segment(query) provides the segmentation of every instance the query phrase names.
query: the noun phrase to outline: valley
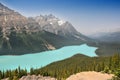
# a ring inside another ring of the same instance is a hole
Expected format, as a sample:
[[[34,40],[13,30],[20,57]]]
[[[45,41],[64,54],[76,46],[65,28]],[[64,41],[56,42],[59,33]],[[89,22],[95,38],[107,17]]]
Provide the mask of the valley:
[[[95,27],[97,27],[102,30],[100,26],[104,28],[105,28],[105,24],[110,25],[108,26],[118,23],[113,21],[108,24],[105,16],[109,16],[110,18],[111,13],[110,15],[100,16],[98,15],[102,15],[100,13],[96,14],[91,10],[89,14],[85,11],[83,15],[84,10],[81,9],[84,8],[78,5],[74,10],[73,8],[66,9],[67,5],[65,1],[66,6],[65,4],[61,4],[65,6],[60,9],[60,7],[60,5],[50,5],[48,9],[46,6],[50,4],[45,5],[36,3],[36,5],[32,6],[27,1],[28,6],[24,3],[20,8],[20,9],[15,8],[11,9],[5,5],[0,1],[0,80],[84,80],[120,80],[120,30],[116,30],[116,31],[111,30],[111,32],[106,32],[99,34],[95,34],[91,36],[84,35],[81,30],[85,33],[96,32],[97,28]],[[57,8],[60,10],[63,9],[65,8],[65,11],[61,11],[61,13],[64,13],[64,19],[59,13],[59,11],[58,12],[59,17],[54,16],[56,15],[51,14],[53,9],[54,10]],[[34,16],[23,15],[24,11],[28,11],[27,13],[31,14],[29,13],[30,6],[31,7],[35,7],[38,6],[34,10],[33,8],[31,13]],[[41,15],[40,12],[44,14],[44,10],[41,9],[45,7],[46,7],[45,10],[50,9],[50,14],[45,14]],[[72,7],[75,7],[79,2],[83,0],[77,0],[78,2]],[[73,2],[69,4],[69,8],[74,3],[75,2]],[[27,6],[27,10],[23,10],[25,6]],[[37,11],[38,15],[33,14]],[[59,7],[57,7],[51,8],[53,6],[59,6]],[[55,1],[53,0],[49,3],[51,4],[53,3],[50,3]],[[66,12],[68,10],[70,10],[70,13]],[[15,7],[18,4],[14,4]],[[39,7],[40,6],[44,6],[44,7]],[[103,9],[104,15],[105,13]],[[40,0],[37,2],[42,1]],[[90,9],[93,8],[92,6]],[[59,3],[60,0],[58,0]],[[119,26],[119,24],[116,25]],[[86,32],[84,32],[85,29]]]

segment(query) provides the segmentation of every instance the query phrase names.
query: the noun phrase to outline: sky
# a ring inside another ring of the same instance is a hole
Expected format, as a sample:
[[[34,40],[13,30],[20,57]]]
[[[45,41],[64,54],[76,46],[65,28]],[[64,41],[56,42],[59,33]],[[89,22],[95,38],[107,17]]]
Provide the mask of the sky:
[[[81,32],[82,34],[89,35],[101,32],[106,32],[114,30],[116,30],[120,29],[120,0],[0,0],[0,2],[7,6],[8,7],[18,12],[27,17],[33,16],[37,16],[41,14],[44,15],[52,14],[61,19],[69,22],[75,27],[77,31]]]

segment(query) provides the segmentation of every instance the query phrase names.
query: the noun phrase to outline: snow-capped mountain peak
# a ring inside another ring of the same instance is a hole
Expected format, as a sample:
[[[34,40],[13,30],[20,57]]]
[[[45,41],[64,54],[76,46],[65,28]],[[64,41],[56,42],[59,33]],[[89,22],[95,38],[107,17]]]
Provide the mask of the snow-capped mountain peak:
[[[66,22],[62,20],[59,20],[58,23],[60,26],[64,24]]]
[[[73,35],[78,33],[71,23],[70,23],[67,21],[62,20],[56,17],[51,14],[49,15],[41,15],[34,18],[37,23],[39,23],[39,24],[43,30],[53,33],[59,35],[63,36],[64,34],[64,36],[67,35]]]

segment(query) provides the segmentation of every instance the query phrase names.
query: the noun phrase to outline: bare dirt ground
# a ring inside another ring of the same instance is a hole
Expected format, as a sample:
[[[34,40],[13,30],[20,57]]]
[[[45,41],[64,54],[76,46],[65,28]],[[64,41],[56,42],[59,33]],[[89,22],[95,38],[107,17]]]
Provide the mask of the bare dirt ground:
[[[68,78],[65,80],[108,80],[113,79],[111,78],[115,75],[111,74],[109,74],[98,72],[90,71],[88,72],[81,72],[74,75],[72,75]]]

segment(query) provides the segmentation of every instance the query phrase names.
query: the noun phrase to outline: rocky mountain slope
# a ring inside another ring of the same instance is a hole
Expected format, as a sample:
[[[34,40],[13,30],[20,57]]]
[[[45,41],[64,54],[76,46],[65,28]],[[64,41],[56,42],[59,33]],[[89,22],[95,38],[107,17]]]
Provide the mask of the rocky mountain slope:
[[[59,48],[68,45],[78,45],[83,43],[87,41],[87,37],[86,37],[80,33],[76,31],[74,27],[69,22],[63,21],[59,19],[52,15],[44,16],[38,16],[34,18],[28,18],[24,16],[23,16],[19,13],[12,10],[0,3],[0,55],[19,55],[29,53],[33,53],[48,50]]]

